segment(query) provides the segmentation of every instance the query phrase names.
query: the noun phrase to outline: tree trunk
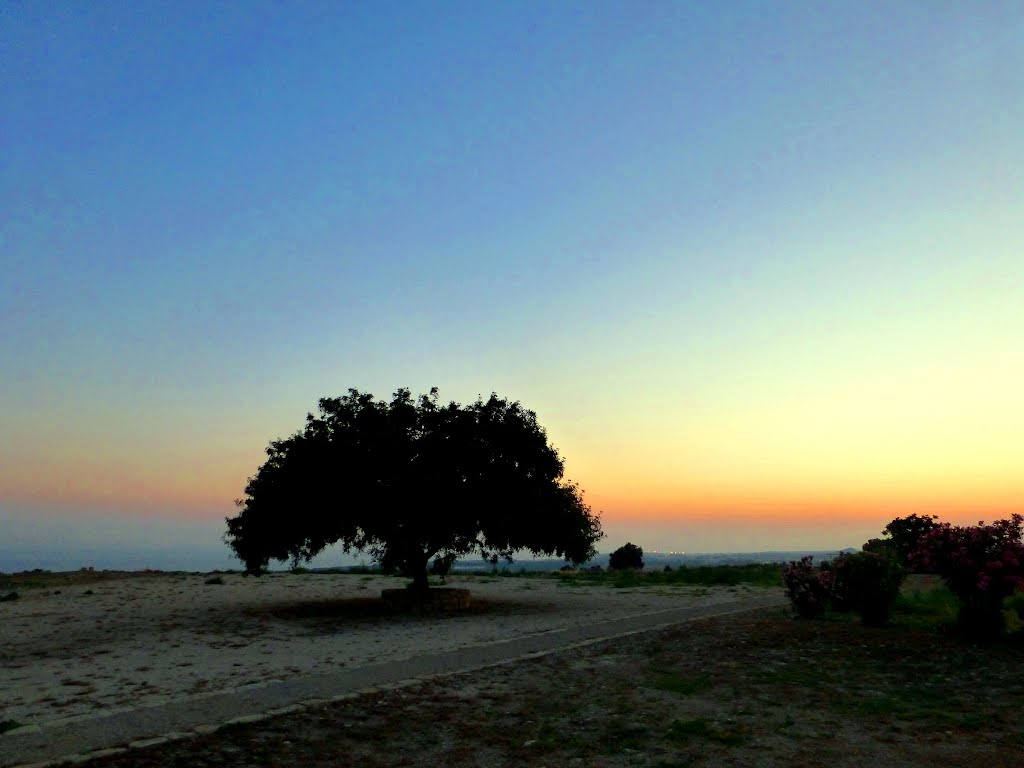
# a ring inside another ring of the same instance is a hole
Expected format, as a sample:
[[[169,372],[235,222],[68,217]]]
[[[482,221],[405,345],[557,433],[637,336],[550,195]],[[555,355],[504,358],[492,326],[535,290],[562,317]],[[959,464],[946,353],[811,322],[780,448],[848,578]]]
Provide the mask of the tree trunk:
[[[416,601],[421,604],[425,602],[429,586],[429,569],[430,559],[435,553],[431,551],[424,551],[415,546],[411,546],[406,552],[403,569],[407,576],[411,577],[413,582],[409,589],[417,595]]]
[[[411,568],[412,572],[413,582],[412,589],[424,596],[425,596],[429,588],[427,561],[415,565]]]

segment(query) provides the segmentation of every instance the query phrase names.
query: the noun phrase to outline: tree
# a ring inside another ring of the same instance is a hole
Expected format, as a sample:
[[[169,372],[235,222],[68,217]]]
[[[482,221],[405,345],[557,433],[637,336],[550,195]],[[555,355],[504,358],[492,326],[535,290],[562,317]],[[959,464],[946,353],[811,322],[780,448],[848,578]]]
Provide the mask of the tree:
[[[609,568],[616,569],[643,569],[644,565],[643,558],[643,550],[638,546],[631,543],[627,543],[610,554],[609,561]]]
[[[908,516],[892,520],[884,529],[882,544],[891,548],[898,563],[905,568],[910,564],[910,557],[918,548],[920,542],[925,535],[939,526],[937,516],[912,514]],[[872,540],[872,544],[879,540]]]
[[[288,438],[272,441],[266,450],[268,458],[248,482],[236,517],[228,518],[225,539],[250,574],[262,572],[271,560],[307,561],[331,544],[339,543],[345,551],[364,550],[387,572],[399,572],[413,578],[415,588],[426,590],[430,558],[452,561],[474,550],[495,562],[499,556],[510,561],[517,550],[560,556],[578,564],[590,558],[602,534],[599,519],[583,501],[580,487],[563,479],[563,462],[532,411],[494,395],[464,406],[454,402],[442,404],[435,389],[414,399],[408,389],[399,389],[388,403],[351,388],[343,397],[320,399],[317,414],[307,414],[305,427]]]

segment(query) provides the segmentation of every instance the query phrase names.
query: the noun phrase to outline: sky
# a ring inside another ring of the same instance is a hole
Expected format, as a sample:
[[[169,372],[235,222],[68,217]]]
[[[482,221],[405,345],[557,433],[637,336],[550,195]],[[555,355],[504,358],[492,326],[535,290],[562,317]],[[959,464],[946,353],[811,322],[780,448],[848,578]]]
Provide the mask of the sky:
[[[1024,12],[1019,2],[738,2],[122,3],[4,2],[0,19],[0,545],[43,552],[56,547],[214,548],[268,442],[298,430],[318,399],[356,388],[385,398],[401,386],[464,403],[495,391],[534,410],[607,531],[603,551],[631,541],[651,550],[737,551],[858,546],[898,515],[929,512],[954,523],[1024,512]]]

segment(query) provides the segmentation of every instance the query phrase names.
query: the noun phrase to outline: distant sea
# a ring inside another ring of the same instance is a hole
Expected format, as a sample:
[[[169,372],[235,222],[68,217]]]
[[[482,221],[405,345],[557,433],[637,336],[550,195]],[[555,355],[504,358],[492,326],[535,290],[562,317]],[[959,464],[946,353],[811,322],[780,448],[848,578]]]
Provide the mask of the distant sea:
[[[96,547],[68,549],[52,549],[4,548],[0,545],[0,572],[8,573],[38,569],[53,571],[70,571],[89,567],[99,570],[156,570],[201,572],[238,569],[242,567],[226,548],[189,550],[181,549],[133,549]]]
[[[0,572],[9,573],[39,569],[51,571],[70,571],[89,567],[99,570],[146,570],[208,572],[216,570],[240,570],[243,565],[226,549],[135,549],[87,548],[41,551],[21,548],[15,549],[0,547]],[[666,553],[648,552],[643,555],[647,569],[660,569],[664,567],[783,562],[811,554],[817,560],[834,558],[840,550],[815,551],[813,550],[722,553]],[[314,569],[341,568],[372,564],[369,558],[329,552],[316,557],[307,567]],[[554,559],[538,559],[527,556],[508,563],[499,560],[498,570],[554,571],[563,566],[565,561]],[[491,570],[491,563],[478,559],[466,559],[455,563],[455,571]],[[602,554],[586,565],[607,566],[608,554]],[[271,563],[272,570],[287,570],[288,563]]]

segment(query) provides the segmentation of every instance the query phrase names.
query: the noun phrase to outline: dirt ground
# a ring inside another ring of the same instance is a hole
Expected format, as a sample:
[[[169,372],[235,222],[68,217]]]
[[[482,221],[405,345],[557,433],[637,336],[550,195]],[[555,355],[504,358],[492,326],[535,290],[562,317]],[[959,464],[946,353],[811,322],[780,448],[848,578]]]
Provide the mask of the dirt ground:
[[[788,768],[884,766],[990,768],[1024,768],[1024,675],[1020,672],[1024,651],[1019,645],[968,646],[928,629],[862,627],[854,621],[799,622],[775,610],[758,615],[709,619],[659,631],[363,697],[251,725],[226,727],[214,734],[96,760],[93,768],[320,766],[430,766],[645,766],[668,768],[687,766],[776,766]]]
[[[778,593],[778,588],[661,586],[623,589],[544,578],[461,576],[450,578],[449,584],[471,590],[471,608],[450,616],[417,616],[391,612],[379,598],[383,589],[403,587],[404,579],[364,574],[275,573],[257,579],[235,574],[113,573],[84,571],[67,574],[33,573],[0,577],[0,596],[7,589],[19,592],[18,599],[0,603],[0,723],[41,724],[71,717],[91,716],[197,697],[242,686],[319,675],[369,665],[493,643],[642,613],[715,604],[745,596]]]

